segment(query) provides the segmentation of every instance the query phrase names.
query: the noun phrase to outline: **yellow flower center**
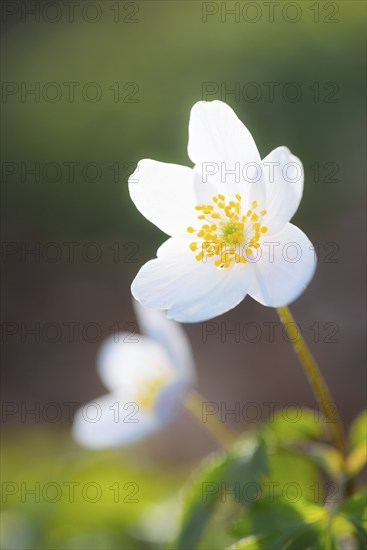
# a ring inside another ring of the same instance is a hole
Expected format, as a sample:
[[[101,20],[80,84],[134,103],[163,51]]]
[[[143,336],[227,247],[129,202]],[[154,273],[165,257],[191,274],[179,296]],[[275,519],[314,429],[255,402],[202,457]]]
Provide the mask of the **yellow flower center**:
[[[154,378],[148,380],[144,380],[140,387],[136,397],[136,401],[138,405],[142,408],[146,410],[152,410],[156,402],[157,395],[160,389],[166,384],[170,377],[171,376],[165,375],[161,375]]]
[[[246,213],[242,213],[241,196],[236,193],[235,200],[227,201],[224,195],[218,194],[212,198],[212,203],[207,205],[198,205],[194,208],[201,213],[197,216],[202,226],[198,229],[188,226],[187,231],[191,234],[195,233],[198,239],[190,243],[190,249],[194,252],[199,252],[195,257],[198,262],[210,258],[216,258],[213,263],[220,268],[227,268],[233,263],[246,263],[250,257],[254,254],[254,250],[260,247],[259,241],[262,234],[266,233],[268,229],[262,222],[262,218],[267,214],[266,210],[257,213],[258,205],[257,201],[252,201],[252,207]]]

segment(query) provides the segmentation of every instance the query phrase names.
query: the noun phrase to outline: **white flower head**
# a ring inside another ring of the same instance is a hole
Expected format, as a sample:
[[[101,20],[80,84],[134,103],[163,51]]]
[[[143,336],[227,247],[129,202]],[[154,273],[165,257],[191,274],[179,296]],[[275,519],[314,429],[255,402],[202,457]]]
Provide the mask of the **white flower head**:
[[[157,258],[146,263],[140,270],[131,286],[133,296],[146,307],[167,310],[167,316],[181,322],[200,322],[217,316],[236,306],[248,294],[264,305],[274,307],[287,305],[301,294],[313,276],[316,265],[315,249],[304,233],[289,222],[299,206],[303,191],[303,165],[286,147],[278,147],[262,160],[250,133],[227,104],[219,101],[196,103],[190,112],[188,154],[194,164],[192,168],[145,159],[139,162],[136,170],[129,180],[130,195],[136,206],[145,217],[171,237],[157,250]]]
[[[130,333],[121,333],[110,336],[101,347],[97,364],[99,374],[109,393],[81,407],[76,413],[73,428],[73,436],[81,445],[91,448],[98,448],[129,445],[149,435],[173,419],[179,411],[195,379],[195,371],[190,347],[186,337],[180,326],[167,318],[162,311],[145,309],[135,301],[134,307],[140,328],[144,335]]]

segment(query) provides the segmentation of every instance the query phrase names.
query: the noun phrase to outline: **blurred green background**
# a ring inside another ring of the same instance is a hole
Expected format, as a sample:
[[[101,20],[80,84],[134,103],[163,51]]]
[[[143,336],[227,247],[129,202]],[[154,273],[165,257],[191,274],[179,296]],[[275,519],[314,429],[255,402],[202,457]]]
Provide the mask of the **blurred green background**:
[[[190,107],[200,99],[221,99],[229,103],[253,134],[262,157],[279,145],[287,145],[304,163],[306,177],[304,199],[294,220],[319,247],[319,266],[311,285],[292,309],[329,383],[346,426],[363,407],[365,383],[363,325],[365,237],[364,231],[365,75],[365,2],[349,0],[333,2],[275,2],[273,16],[267,2],[137,1],[139,2],[76,2],[73,17],[64,2],[40,2],[35,14],[26,14],[23,7],[34,8],[35,2],[4,2],[2,17],[2,142],[3,400],[22,408],[91,400],[105,391],[95,372],[95,359],[101,340],[115,329],[134,321],[130,299],[130,284],[139,267],[154,255],[165,236],[138,213],[128,197],[127,179],[139,159],[147,158],[187,165],[187,132]],[[28,484],[70,481],[99,483],[107,496],[97,503],[75,502],[35,503],[31,496],[23,502],[19,494],[5,499],[3,548],[149,548],[171,535],[178,489],[195,462],[215,445],[185,413],[155,437],[131,450],[88,454],[71,441],[67,414],[53,423],[16,412],[3,418],[5,449],[2,464],[3,481]],[[247,298],[240,306],[217,320],[218,333],[203,342],[204,325],[186,325],[196,358],[200,391],[211,401],[225,402],[229,409],[236,403],[259,403],[266,421],[265,403],[316,405],[303,375],[278,325],[274,342],[269,341],[264,323],[277,322],[276,313]],[[139,503],[115,505],[109,486],[115,482],[139,484]],[[260,340],[223,338],[223,325],[257,323],[263,331]],[[98,337],[83,338],[83,328],[89,323],[99,324]],[[41,333],[50,322],[61,328],[60,337]],[[66,324],[77,323],[74,341],[69,338]],[[40,177],[25,172],[39,163]],[[41,250],[39,257],[24,253],[25,248]],[[70,260],[67,243],[74,243],[75,256]],[[245,418],[237,430],[253,425]],[[35,326],[40,338],[25,332]],[[101,257],[92,262],[96,249]],[[37,95],[25,93],[33,87]],[[55,250],[62,254],[54,261]]]

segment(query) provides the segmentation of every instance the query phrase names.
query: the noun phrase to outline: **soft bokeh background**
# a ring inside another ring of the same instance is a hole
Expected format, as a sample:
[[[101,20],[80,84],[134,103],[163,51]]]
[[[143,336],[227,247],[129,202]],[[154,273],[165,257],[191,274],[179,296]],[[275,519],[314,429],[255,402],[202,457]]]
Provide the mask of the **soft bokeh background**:
[[[268,7],[261,2],[257,15],[250,9],[238,18],[220,13],[221,3],[167,1],[109,2],[95,3],[102,12],[95,23],[85,20],[94,18],[93,6],[84,18],[80,14],[87,3],[78,1],[72,22],[65,6],[60,1],[61,19],[51,24],[55,8],[20,21],[20,13],[3,17],[3,87],[14,94],[2,96],[3,164],[3,201],[2,227],[3,249],[3,401],[14,404],[14,414],[3,417],[4,439],[3,480],[33,487],[36,483],[97,482],[104,489],[102,501],[94,504],[83,501],[79,492],[75,502],[37,503],[31,495],[22,500],[19,493],[7,499],[4,517],[4,548],[150,548],[145,539],[162,538],[162,529],[172,526],[178,489],[197,460],[216,446],[197,423],[183,412],[176,422],[148,441],[126,452],[86,453],[71,441],[66,403],[90,401],[105,391],[95,372],[95,360],[100,343],[114,328],[135,322],[130,301],[130,284],[139,267],[152,257],[165,236],[138,213],[128,197],[127,180],[137,160],[146,157],[190,166],[186,151],[188,119],[191,106],[199,99],[223,99],[229,103],[255,136],[262,157],[278,145],[287,145],[303,160],[306,176],[304,199],[294,220],[319,247],[319,264],[314,280],[292,309],[328,381],[346,426],[364,406],[365,375],[363,325],[365,236],[364,231],[364,166],[365,136],[363,130],[365,85],[364,50],[365,3],[358,1],[319,2],[319,22],[315,22],[315,2],[297,1],[299,20],[292,23],[295,13],[282,2],[274,10],[274,22],[269,22]],[[269,401],[281,408],[291,402],[314,407],[313,396],[288,342],[283,338],[279,323],[275,327],[275,341],[269,341],[267,323],[278,323],[276,313],[247,298],[238,308],[215,320],[217,332],[203,341],[206,325],[186,325],[198,367],[198,387],[208,400],[223,404],[229,409],[256,401],[266,421]],[[130,481],[139,485],[139,503],[115,503],[110,486],[117,482],[123,487]],[[58,163],[63,172],[57,181],[52,167],[36,181],[33,175],[20,173],[36,164]],[[87,102],[80,91],[89,82],[97,83],[103,93],[97,102]],[[38,103],[31,94],[22,98],[16,87],[33,87],[38,81],[41,91]],[[249,333],[238,342],[224,331],[238,324]],[[56,403],[63,415],[53,423],[47,420],[48,403]],[[46,252],[37,260],[21,250],[37,246]],[[102,255],[96,262],[86,260],[85,251],[92,257],[96,249],[86,243],[97,243]],[[252,410],[248,409],[248,417],[232,426],[239,430],[251,426]],[[90,322],[101,328],[94,343],[93,327],[85,339],[83,332]],[[31,414],[21,417],[26,408],[40,407],[40,422]],[[85,175],[88,163],[98,163],[101,172],[95,183],[93,165]],[[76,82],[74,101],[69,101],[67,82]],[[247,323],[254,323],[263,331],[257,340]],[[58,101],[51,101],[56,88],[47,84],[54,83],[63,93]],[[39,324],[40,338],[23,332]],[[70,260],[66,243],[75,243],[75,258]],[[206,83],[213,83],[214,94],[202,96]],[[67,325],[75,322],[75,338],[70,342]],[[65,163],[77,163],[73,181]],[[220,10],[203,21],[203,9]],[[21,2],[4,2],[6,11],[12,3],[21,11]],[[272,101],[267,83],[276,83]],[[55,252],[54,242],[62,257],[50,262]],[[228,94],[238,84],[241,95]],[[301,96],[293,102],[295,89],[294,82]],[[142,526],[140,512],[147,512]]]

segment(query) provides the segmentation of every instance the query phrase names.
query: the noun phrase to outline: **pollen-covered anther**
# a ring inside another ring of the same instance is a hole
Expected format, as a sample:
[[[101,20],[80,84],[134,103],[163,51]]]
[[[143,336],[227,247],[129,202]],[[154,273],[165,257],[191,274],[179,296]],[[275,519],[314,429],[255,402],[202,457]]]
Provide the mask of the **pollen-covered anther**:
[[[251,202],[251,209],[243,214],[241,205],[242,197],[238,194],[228,202],[222,193],[212,197],[212,204],[194,206],[196,210],[200,213],[197,217],[201,225],[196,229],[190,226],[186,229],[191,234],[196,233],[196,237],[200,240],[190,243],[190,249],[194,252],[201,251],[194,256],[196,260],[205,262],[209,259],[214,258],[214,265],[220,268],[227,268],[234,264],[247,263],[247,256],[253,254],[260,246],[259,239],[269,229],[261,224],[262,217],[267,214],[266,210],[261,210],[260,213],[256,212],[259,203],[255,200]]]

